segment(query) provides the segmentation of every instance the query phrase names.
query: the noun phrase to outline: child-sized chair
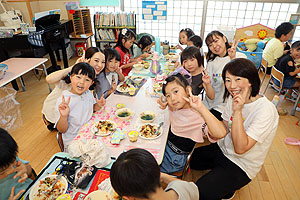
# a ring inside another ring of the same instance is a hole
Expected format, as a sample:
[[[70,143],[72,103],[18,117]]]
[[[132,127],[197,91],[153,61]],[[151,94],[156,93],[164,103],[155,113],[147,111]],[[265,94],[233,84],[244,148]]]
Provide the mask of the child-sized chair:
[[[280,95],[281,91],[283,88],[283,86],[284,74],[280,71],[274,67],[272,67],[271,76],[268,82],[264,91],[264,95],[267,89],[269,84],[272,83],[274,87],[276,87],[277,88],[279,92],[278,95]],[[274,82],[273,78],[278,81],[279,85],[274,83]]]
[[[57,132],[57,137],[56,135],[58,143],[60,148],[63,153],[64,151],[64,146],[62,138],[62,133],[61,132]]]
[[[258,74],[263,67],[264,74],[263,78],[261,82],[261,86],[263,84],[265,77],[267,74],[268,64],[267,60],[262,57],[262,61],[260,67],[258,69]]]
[[[190,166],[189,166],[191,158],[192,155],[196,146],[196,143],[192,150],[189,154],[188,156],[184,167],[183,170],[176,172],[171,173],[171,175],[173,175],[177,177],[178,178],[183,180],[186,173],[187,172],[188,172]]]

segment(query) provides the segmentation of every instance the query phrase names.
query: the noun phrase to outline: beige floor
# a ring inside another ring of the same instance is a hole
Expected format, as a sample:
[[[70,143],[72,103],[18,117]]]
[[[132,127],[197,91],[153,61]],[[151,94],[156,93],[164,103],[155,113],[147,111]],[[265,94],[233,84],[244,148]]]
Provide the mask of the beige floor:
[[[296,117],[288,115],[280,117],[278,131],[261,171],[255,179],[249,184],[240,190],[236,195],[234,199],[239,199],[244,200],[251,199],[255,200],[262,199],[268,200],[277,199],[281,200],[288,199],[300,199],[300,150],[298,146],[289,146],[284,144],[283,139],[286,137],[292,137],[300,139],[300,126],[295,125],[300,116],[300,112],[296,112]],[[16,100],[20,103],[21,113],[23,121],[23,125],[19,128],[10,132],[17,142],[19,146],[19,156],[23,159],[30,161],[33,168],[38,172],[40,171],[53,154],[60,150],[56,140],[56,133],[48,131],[43,123],[41,111],[44,100],[49,92],[44,76],[40,81],[33,75],[33,72],[29,72],[23,76],[26,86],[27,92],[19,91],[16,96]],[[186,176],[186,180],[197,180],[202,173],[197,171],[193,171]],[[265,95],[271,100],[275,92],[270,87]],[[292,106],[292,102],[286,101],[283,106],[290,110]],[[70,63],[74,62],[73,58]]]

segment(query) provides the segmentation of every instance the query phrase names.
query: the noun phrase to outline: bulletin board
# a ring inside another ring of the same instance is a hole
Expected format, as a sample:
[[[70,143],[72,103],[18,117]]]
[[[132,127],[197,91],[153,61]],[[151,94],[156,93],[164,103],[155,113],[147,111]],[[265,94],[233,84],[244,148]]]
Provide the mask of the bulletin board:
[[[236,41],[239,40],[244,41],[248,39],[255,38],[262,39],[262,40],[266,38],[275,37],[275,30],[269,27],[265,26],[261,24],[255,24],[253,25],[252,25],[240,28],[237,28],[235,34],[234,38]]]
[[[106,0],[80,0],[80,6],[119,6],[119,0],[108,0],[110,1]]]
[[[167,18],[167,1],[153,1],[143,0],[142,3],[142,19],[145,20],[166,20]]]

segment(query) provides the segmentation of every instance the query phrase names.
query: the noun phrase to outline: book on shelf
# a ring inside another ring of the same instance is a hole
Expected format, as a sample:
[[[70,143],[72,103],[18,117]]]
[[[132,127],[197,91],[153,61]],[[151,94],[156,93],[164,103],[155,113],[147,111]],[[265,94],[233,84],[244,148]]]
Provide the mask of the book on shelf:
[[[108,26],[113,27],[135,27],[135,16],[134,12],[124,13],[126,12],[118,12],[114,13],[110,12],[111,13],[103,12],[97,12],[95,15],[95,26],[98,27]]]
[[[96,31],[96,38],[98,41],[101,40],[116,41],[117,35],[116,37],[112,29],[99,29],[97,30]]]

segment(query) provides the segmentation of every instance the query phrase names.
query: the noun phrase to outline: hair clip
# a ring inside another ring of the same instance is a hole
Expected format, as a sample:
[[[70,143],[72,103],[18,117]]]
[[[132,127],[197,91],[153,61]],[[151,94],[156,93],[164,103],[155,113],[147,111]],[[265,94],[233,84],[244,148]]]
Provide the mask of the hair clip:
[[[127,29],[125,28],[123,29],[122,30],[122,35],[124,35],[125,36],[127,32]]]
[[[168,83],[167,82],[166,80],[164,81],[161,82],[164,84],[164,85]]]

